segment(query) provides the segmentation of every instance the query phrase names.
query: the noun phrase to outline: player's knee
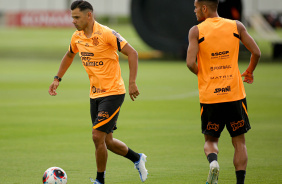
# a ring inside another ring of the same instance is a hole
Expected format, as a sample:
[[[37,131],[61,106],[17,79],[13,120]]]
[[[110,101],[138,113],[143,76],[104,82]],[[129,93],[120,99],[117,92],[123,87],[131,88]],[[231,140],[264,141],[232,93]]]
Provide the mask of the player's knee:
[[[214,139],[206,139],[204,146],[204,151],[206,154],[213,153],[217,153],[217,155],[219,151],[218,148],[218,138]]]
[[[99,142],[99,137],[97,135],[93,134],[92,135],[92,139],[95,144]]]
[[[104,144],[105,142],[104,137],[98,134],[94,133],[94,130],[92,133],[92,139],[95,145]]]

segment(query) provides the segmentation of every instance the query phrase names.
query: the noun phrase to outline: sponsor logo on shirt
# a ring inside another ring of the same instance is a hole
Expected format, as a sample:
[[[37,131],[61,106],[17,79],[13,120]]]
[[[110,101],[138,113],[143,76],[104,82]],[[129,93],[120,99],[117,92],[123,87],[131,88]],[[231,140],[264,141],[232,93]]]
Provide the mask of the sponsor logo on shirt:
[[[103,61],[95,61],[91,62],[89,61],[85,61],[81,59],[84,66],[102,66],[103,65]],[[89,59],[89,57],[87,57],[85,58]]]
[[[215,93],[226,93],[231,91],[231,88],[232,87],[228,86],[224,88],[215,88],[214,94]]]
[[[225,59],[229,58],[229,51],[220,51],[222,52],[217,52],[211,53],[211,59]]]
[[[102,93],[106,92],[106,91],[99,88],[97,88],[94,86],[92,86],[92,93]]]
[[[211,56],[216,56],[225,55],[229,54],[229,51],[221,51],[223,52],[219,52],[211,53]]]
[[[94,56],[94,53],[88,52],[81,52],[81,56]]]
[[[99,66],[103,65],[103,61],[92,61],[91,63],[91,57],[95,56],[94,55],[94,53],[88,52],[81,52],[81,60],[84,66]]]
[[[94,34],[102,35],[103,34],[99,31],[95,31],[97,32],[94,32]]]
[[[119,33],[113,30],[112,33],[113,34],[116,36],[119,42],[122,42],[124,39]]]
[[[211,72],[212,71],[219,70],[223,70],[232,68],[231,65],[223,65],[221,66],[214,66],[210,67]]]
[[[219,79],[228,80],[233,79],[233,75],[231,74],[232,75],[227,75],[215,76],[211,76],[210,79],[213,80]]]

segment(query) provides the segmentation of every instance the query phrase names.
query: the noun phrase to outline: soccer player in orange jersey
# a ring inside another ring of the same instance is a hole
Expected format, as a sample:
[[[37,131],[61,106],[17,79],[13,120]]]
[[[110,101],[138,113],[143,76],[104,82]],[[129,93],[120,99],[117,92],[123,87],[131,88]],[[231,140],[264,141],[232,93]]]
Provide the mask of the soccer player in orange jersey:
[[[217,14],[218,0],[195,0],[194,4],[195,8],[195,12],[197,19],[201,23],[191,28],[189,32],[189,43],[186,60],[188,68],[198,77],[198,83],[201,112],[202,132],[205,138],[204,150],[210,165],[210,170],[206,184],[218,184],[219,165],[217,161],[218,149],[218,141],[221,133],[225,126],[230,134],[235,151],[233,160],[235,168],[237,180],[237,184],[243,184],[245,179],[246,169],[248,160],[244,134],[251,128],[249,122],[247,110],[246,97],[243,81],[252,84],[254,79],[253,73],[259,60],[261,54],[257,45],[241,22],[222,18]],[[245,72],[241,76],[238,66],[238,62],[239,46],[240,40],[251,53],[250,63]]]
[[[107,149],[115,153],[131,160],[134,164],[139,173],[141,181],[144,182],[147,178],[148,173],[145,167],[146,155],[142,153],[137,153],[127,147],[125,143],[113,138],[113,131],[117,128],[116,124],[121,106],[124,100],[126,91],[121,74],[117,50],[127,56],[130,70],[129,83],[129,92],[130,98],[134,101],[139,94],[136,82],[138,63],[138,54],[130,44],[117,32],[105,26],[98,23],[93,16],[93,6],[87,1],[80,0],[72,2],[71,9],[73,23],[77,29],[72,36],[69,49],[63,58],[57,74],[49,88],[49,94],[53,96],[57,95],[56,91],[62,78],[69,67],[71,65],[76,54],[79,53],[82,63],[89,77],[90,83],[90,109],[93,127],[92,131],[92,135],[96,150],[95,154],[96,156],[97,174],[94,184],[105,184],[104,180],[108,153]]]

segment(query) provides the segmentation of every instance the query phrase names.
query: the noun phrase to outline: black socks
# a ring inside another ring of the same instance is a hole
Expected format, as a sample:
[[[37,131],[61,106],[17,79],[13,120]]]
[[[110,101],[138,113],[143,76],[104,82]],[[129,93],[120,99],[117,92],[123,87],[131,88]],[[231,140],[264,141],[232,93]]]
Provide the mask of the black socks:
[[[246,172],[245,170],[238,170],[240,171],[236,171],[237,184],[244,184]],[[213,153],[210,153],[207,157],[207,158],[209,162],[210,163],[215,160],[217,161],[217,154]]]
[[[139,161],[140,157],[140,155],[129,148],[128,147],[128,152],[124,157],[132,161],[133,163]]]
[[[244,184],[246,172],[245,170],[238,170],[240,171],[236,171],[237,184]]]
[[[215,153],[210,153],[207,157],[207,158],[209,162],[210,163],[215,160],[217,161],[217,154]]]
[[[100,183],[104,184],[104,182],[105,172],[97,172],[97,177],[96,178]]]
[[[129,148],[128,147],[128,152],[124,157],[132,161],[133,163],[139,161],[140,159],[140,155]],[[100,183],[104,184],[105,180],[105,172],[97,172],[97,176],[96,178]]]

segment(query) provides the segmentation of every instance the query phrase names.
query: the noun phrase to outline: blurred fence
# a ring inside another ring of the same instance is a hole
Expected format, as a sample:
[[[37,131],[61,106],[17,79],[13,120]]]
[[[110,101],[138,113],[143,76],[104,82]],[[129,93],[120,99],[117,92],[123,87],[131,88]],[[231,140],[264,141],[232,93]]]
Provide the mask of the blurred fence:
[[[61,27],[72,26],[70,12],[68,12],[71,4],[74,0],[0,0],[0,26],[42,26]],[[107,17],[108,22],[117,22],[118,17],[122,16],[125,17],[129,17],[130,7],[130,0],[87,0],[92,4],[94,9],[94,13],[96,17]]]
[[[5,14],[5,25],[8,26],[31,27],[64,27],[73,26],[72,21],[71,15],[70,11],[22,11],[20,12],[9,12]]]

